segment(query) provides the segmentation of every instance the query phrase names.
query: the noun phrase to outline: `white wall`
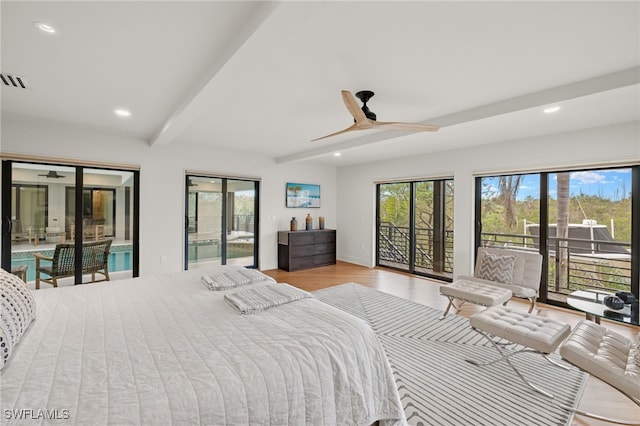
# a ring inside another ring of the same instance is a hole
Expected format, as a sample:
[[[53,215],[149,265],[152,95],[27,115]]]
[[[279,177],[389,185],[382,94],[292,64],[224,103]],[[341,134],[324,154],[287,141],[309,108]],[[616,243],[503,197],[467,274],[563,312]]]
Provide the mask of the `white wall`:
[[[634,162],[640,164],[640,126],[638,122],[562,134],[512,141],[350,167],[342,167],[338,169],[339,192],[338,197],[338,258],[366,266],[373,266],[375,262],[375,182],[403,178],[433,178],[454,177],[454,276],[472,272],[474,219],[474,175],[489,172],[510,172],[518,170],[536,171],[577,166],[606,165]]]
[[[101,129],[64,124],[43,120],[37,120],[2,114],[2,152],[112,163],[140,165],[140,275],[177,271],[183,268],[184,181],[185,169],[218,174],[260,178],[260,268],[264,270],[277,268],[277,231],[289,229],[289,221],[294,214],[301,224],[307,213],[311,213],[316,226],[318,216],[325,216],[327,228],[335,228],[337,223],[336,182],[336,169],[332,167],[303,163],[278,165],[270,158],[255,156],[201,146],[189,145],[176,141],[166,146],[149,146],[145,140],[125,137],[107,133]],[[285,207],[285,182],[315,183],[321,185],[321,209],[289,209]],[[166,256],[167,263],[160,263],[161,256]]]

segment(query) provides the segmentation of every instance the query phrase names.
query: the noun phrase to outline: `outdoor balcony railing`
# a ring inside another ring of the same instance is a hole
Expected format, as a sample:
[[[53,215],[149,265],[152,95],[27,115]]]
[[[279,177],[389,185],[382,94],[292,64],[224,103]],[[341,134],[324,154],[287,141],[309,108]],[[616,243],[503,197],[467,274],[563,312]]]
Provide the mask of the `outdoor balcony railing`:
[[[432,228],[415,228],[415,268],[425,271],[430,271],[443,272],[446,274],[453,274],[453,231],[445,231],[444,240],[444,257],[443,262],[439,262],[435,257],[434,233]],[[410,231],[409,227],[399,226],[386,222],[380,224],[378,245],[379,251],[379,262],[401,265],[409,265],[411,252],[410,241]],[[443,264],[440,268],[436,267],[437,264]]]
[[[591,289],[614,292],[619,290],[631,291],[631,243],[612,241],[548,237],[548,292],[566,295],[576,290]],[[410,231],[408,227],[398,226],[388,223],[381,223],[379,229],[379,262],[397,265],[408,265],[410,258]],[[482,233],[482,246],[498,246],[539,251],[539,237],[520,234],[490,233]],[[415,268],[430,271],[434,270],[433,228],[416,228],[415,243]],[[444,273],[453,274],[453,232],[448,230],[445,234],[444,253]]]
[[[548,275],[548,291],[563,294],[568,294],[576,290],[591,289],[614,292],[620,290],[631,291],[631,243],[613,241],[609,240],[593,240],[585,239],[548,237],[549,260]],[[482,246],[500,246],[527,249],[539,251],[539,237],[519,234],[482,233]]]

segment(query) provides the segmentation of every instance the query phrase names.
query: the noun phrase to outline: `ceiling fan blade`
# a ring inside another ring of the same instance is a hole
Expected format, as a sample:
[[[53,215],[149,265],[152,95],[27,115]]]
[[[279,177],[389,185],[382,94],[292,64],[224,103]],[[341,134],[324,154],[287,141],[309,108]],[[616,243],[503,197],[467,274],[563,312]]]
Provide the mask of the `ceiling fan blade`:
[[[437,126],[417,123],[391,122],[383,122],[377,121],[372,123],[374,127],[383,127],[389,129],[401,130],[414,131],[438,131],[439,127]]]
[[[354,96],[351,92],[345,90],[341,90],[343,101],[348,110],[354,118],[356,123],[360,123],[365,122],[367,118]]]
[[[356,125],[355,123],[347,128],[337,132],[321,137],[312,140],[312,142],[327,138],[341,134],[356,130],[359,130]]]

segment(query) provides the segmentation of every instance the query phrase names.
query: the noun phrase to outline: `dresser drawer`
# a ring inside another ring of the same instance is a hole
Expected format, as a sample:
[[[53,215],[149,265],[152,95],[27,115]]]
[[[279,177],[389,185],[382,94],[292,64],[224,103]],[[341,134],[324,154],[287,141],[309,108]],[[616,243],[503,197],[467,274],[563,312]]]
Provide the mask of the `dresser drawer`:
[[[289,266],[290,270],[295,270],[312,268],[317,266],[314,256],[307,256],[303,257],[294,258],[290,259]]]
[[[323,254],[317,255],[313,257],[314,261],[314,265],[317,266],[335,264],[336,260],[335,255],[335,253],[326,253],[328,254]]]
[[[314,233],[313,238],[313,242],[314,244],[323,243],[335,243],[335,232],[325,232],[321,233]]]
[[[289,234],[289,245],[292,246],[309,245],[314,243],[314,238],[313,234],[303,231],[298,232]]]
[[[311,247],[313,247],[313,254],[335,253],[335,244],[333,243],[323,243],[319,244],[315,244]]]
[[[315,250],[317,246],[313,245],[290,245],[290,254],[291,258],[294,258],[315,255]]]

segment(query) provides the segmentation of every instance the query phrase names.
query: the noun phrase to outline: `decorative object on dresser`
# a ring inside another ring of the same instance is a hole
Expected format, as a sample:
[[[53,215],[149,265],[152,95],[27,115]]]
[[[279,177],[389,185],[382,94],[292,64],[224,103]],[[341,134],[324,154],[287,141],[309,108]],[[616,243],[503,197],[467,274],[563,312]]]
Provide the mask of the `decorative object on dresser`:
[[[319,229],[322,230],[325,228],[325,218],[322,216],[320,216],[319,219]]]
[[[312,220],[312,218],[310,214],[307,214],[306,218],[305,219],[305,229],[308,231],[313,229]]]
[[[332,265],[336,263],[336,230],[326,229],[324,230],[314,230],[301,232],[281,231],[278,232],[278,268],[283,270],[292,271],[317,267],[321,266]]]
[[[294,217],[293,216],[290,222],[290,231],[296,231],[297,229],[297,219]]]

